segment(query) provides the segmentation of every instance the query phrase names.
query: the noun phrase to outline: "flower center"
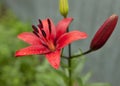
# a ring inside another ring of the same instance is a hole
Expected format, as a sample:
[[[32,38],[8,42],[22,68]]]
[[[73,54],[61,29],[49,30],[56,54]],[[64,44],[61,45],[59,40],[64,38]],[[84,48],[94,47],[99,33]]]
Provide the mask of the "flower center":
[[[52,43],[54,42],[49,41],[47,44],[49,49],[52,51],[55,51],[56,49],[54,44]]]

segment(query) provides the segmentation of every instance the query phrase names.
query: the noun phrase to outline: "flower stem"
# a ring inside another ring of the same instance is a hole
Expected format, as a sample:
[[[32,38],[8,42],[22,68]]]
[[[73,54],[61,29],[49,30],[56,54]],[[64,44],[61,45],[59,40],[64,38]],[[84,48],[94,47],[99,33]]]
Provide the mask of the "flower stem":
[[[71,75],[72,77],[71,65],[71,59],[72,61],[71,56],[71,44],[69,44],[68,48],[69,52],[69,56],[68,63],[68,67],[69,77],[68,86],[72,86],[72,79]]]
[[[93,50],[89,50],[84,52],[83,53],[71,56],[71,58],[70,59],[77,58],[81,56],[86,55],[92,52],[93,52]],[[60,56],[63,57],[64,59],[68,59],[70,58],[69,57],[62,55]]]
[[[68,47],[68,56],[69,54],[68,59],[68,67],[69,77],[68,82],[68,86],[72,86],[72,76],[71,63],[71,59],[72,61],[71,56],[71,44],[69,44]],[[67,32],[69,32],[69,28],[68,27]]]
[[[91,53],[93,50],[89,50],[81,54],[71,56],[70,60],[71,59],[76,58],[81,56],[84,55]]]

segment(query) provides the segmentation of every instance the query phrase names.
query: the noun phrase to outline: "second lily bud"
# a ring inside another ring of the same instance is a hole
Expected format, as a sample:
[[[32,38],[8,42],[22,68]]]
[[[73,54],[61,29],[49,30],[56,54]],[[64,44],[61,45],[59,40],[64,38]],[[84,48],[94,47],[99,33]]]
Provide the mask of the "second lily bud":
[[[90,46],[90,50],[93,50],[91,51],[96,50],[97,50],[101,48],[107,41],[111,35],[114,30],[118,20],[118,16],[115,14],[114,14],[108,18],[99,29],[96,33],[91,42]]]
[[[61,14],[64,18],[67,17],[69,9],[68,0],[60,0],[59,3],[59,9]]]

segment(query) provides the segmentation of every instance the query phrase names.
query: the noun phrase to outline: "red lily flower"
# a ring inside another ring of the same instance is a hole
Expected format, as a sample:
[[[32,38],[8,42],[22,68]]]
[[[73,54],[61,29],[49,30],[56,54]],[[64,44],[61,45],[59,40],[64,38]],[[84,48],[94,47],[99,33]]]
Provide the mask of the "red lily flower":
[[[101,48],[103,45],[104,47],[104,45],[107,41],[111,35],[114,30],[118,20],[118,16],[115,14],[114,14],[108,18],[99,29],[96,33],[91,42],[90,47],[91,50],[97,50]]]
[[[77,31],[77,30],[66,33],[66,31],[69,25],[73,19],[71,18],[66,18],[64,19],[63,19],[55,26],[52,21],[51,19],[39,20],[38,28],[33,25],[32,27],[34,31],[32,32],[34,33],[28,32],[24,32],[18,35],[18,38],[26,42],[31,45],[31,46],[21,49],[17,51],[16,51],[15,55],[16,57],[21,56],[37,54],[45,54],[45,55],[47,59],[53,68],[58,69],[60,64],[60,59],[61,49],[63,48],[72,42],[76,40],[83,39],[85,39],[87,36],[87,34],[83,32]]]

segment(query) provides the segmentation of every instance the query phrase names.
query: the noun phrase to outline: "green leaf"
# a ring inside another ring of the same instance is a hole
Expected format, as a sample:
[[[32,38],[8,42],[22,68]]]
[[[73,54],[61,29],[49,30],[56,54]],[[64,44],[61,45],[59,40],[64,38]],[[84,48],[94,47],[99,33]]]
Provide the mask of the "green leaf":
[[[64,71],[60,70],[54,70],[57,75],[63,80],[65,85],[69,84],[68,83],[68,78]]]
[[[89,72],[87,74],[82,77],[83,84],[86,84],[87,82],[90,78],[92,74],[93,73]]]

